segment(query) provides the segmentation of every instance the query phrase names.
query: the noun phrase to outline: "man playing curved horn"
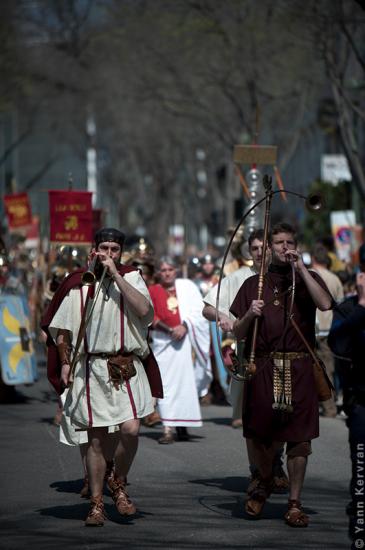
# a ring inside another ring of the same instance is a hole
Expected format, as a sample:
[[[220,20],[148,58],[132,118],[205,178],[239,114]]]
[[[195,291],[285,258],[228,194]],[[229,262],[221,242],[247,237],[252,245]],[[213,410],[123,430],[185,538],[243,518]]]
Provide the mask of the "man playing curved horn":
[[[273,456],[281,442],[286,442],[287,463],[290,486],[288,509],[285,515],[286,522],[292,527],[307,527],[309,517],[303,512],[300,501],[308,456],[311,452],[311,440],[319,436],[319,411],[313,371],[313,360],[303,339],[313,348],[315,341],[315,323],[316,307],[323,311],[332,308],[332,298],[325,284],[317,273],[308,271],[297,248],[296,232],[289,224],[281,223],[273,227],[269,237],[272,259],[264,278],[263,298],[257,301],[258,275],[247,279],[240,289],[230,309],[236,319],[233,330],[238,340],[246,338],[249,345],[252,337],[252,326],[255,318],[259,318],[256,345],[256,373],[248,384],[244,404],[244,436],[252,439],[254,461],[260,471],[261,481],[245,503],[245,512],[252,517],[258,517],[272,489],[271,477]],[[300,327],[302,337],[294,326]]]
[[[248,246],[252,259],[253,264],[252,267],[244,266],[223,278],[221,284],[218,320],[222,331],[229,333],[233,331],[234,316],[230,313],[229,308],[245,280],[259,273],[261,263],[263,254],[264,229],[257,229],[251,233],[248,239]],[[237,428],[242,427],[243,396],[243,382],[232,378],[230,384],[230,397],[232,405],[232,427]],[[283,450],[281,446],[275,455],[273,465],[273,492],[281,493],[286,491],[288,487],[288,480],[282,466],[282,458]],[[203,309],[203,316],[211,321],[216,321],[216,306],[217,286],[216,284],[203,299],[205,305]],[[249,495],[259,482],[259,473],[254,463],[251,439],[246,439],[247,452],[251,476],[247,491]],[[266,263],[268,263],[269,256],[266,252]]]

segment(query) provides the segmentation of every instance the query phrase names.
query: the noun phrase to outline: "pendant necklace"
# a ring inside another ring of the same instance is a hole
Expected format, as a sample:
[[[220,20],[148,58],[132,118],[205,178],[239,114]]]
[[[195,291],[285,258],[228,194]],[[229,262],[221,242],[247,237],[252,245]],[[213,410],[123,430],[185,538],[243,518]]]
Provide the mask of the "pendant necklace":
[[[288,293],[292,293],[292,286],[289,286],[288,288],[281,292],[277,285],[273,286],[270,284],[270,280],[267,276],[266,280],[268,287],[272,290],[274,297],[273,301],[271,303],[276,307],[281,305],[281,300],[280,302],[279,297],[283,296]]]
[[[279,306],[280,304],[280,302],[278,298],[279,292],[279,290],[276,285],[272,290],[273,290],[274,298],[273,305],[275,306]]]

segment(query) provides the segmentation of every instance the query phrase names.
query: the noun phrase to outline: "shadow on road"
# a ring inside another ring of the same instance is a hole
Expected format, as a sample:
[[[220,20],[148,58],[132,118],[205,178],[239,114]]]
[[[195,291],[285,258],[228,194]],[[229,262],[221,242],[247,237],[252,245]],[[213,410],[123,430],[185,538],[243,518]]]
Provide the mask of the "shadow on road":
[[[83,503],[65,506],[56,506],[38,509],[37,512],[41,514],[39,515],[52,517],[60,519],[67,519],[79,521],[84,521],[89,511],[89,501],[84,501]],[[114,523],[125,525],[134,525],[135,521],[142,518],[153,515],[154,514],[142,510],[138,510],[137,513],[132,516],[121,516],[116,509],[114,504],[105,503],[105,513],[108,520]]]
[[[57,492],[70,493],[80,493],[81,489],[83,485],[83,479],[78,479],[80,480],[62,481],[56,481],[49,485],[51,488],[56,489]]]
[[[220,425],[231,426],[232,419],[231,418],[219,417],[213,417],[209,418],[204,418],[203,423],[204,421],[204,424],[212,423],[213,424]]]
[[[160,437],[161,437],[163,432],[162,427],[160,431],[153,431],[149,429],[149,431],[144,431],[144,430],[140,432],[139,437],[143,438],[143,437],[154,440],[157,442]],[[188,444],[190,443],[199,442],[199,440],[204,440],[206,436],[201,436],[193,434],[190,430],[189,432],[189,440],[187,441],[179,441],[176,439],[174,443],[183,444]]]

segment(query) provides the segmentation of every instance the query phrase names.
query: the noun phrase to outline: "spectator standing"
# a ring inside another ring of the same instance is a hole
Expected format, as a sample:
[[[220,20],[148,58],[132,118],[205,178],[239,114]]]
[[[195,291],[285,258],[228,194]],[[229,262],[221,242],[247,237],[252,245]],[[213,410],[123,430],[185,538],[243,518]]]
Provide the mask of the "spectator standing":
[[[317,354],[324,363],[326,367],[327,373],[333,385],[334,384],[335,362],[334,356],[328,345],[327,340],[333,317],[333,310],[321,311],[317,308],[316,315],[316,334]],[[335,302],[338,303],[343,299],[344,295],[343,286],[338,276],[329,270],[331,264],[331,260],[326,249],[320,245],[316,245],[313,250],[312,255],[312,269],[317,272],[326,284]],[[333,395],[328,401],[322,402],[323,412],[323,416],[333,418],[337,416],[337,408]]]
[[[152,328],[152,348],[159,366],[163,383],[164,399],[157,401],[157,407],[164,429],[162,437],[158,440],[160,444],[170,444],[174,442],[173,428],[176,427],[178,440],[189,440],[188,427],[202,427],[202,422],[196,378],[198,373],[198,384],[204,384],[204,375],[209,364],[209,353],[210,339],[209,324],[202,316],[203,301],[197,286],[190,280],[177,278],[177,265],[171,257],[163,256],[158,263],[158,274],[160,283],[150,286],[149,289],[155,312]]]

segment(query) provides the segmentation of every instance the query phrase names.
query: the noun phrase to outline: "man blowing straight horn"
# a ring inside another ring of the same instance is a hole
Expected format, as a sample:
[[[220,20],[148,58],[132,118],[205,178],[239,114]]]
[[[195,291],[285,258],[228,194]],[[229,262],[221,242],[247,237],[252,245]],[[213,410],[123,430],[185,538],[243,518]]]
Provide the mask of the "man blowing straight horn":
[[[93,252],[98,259],[95,285],[84,287],[81,281],[81,269],[67,278],[56,293],[43,320],[43,328],[47,332],[49,349],[48,376],[58,392],[70,384],[71,351],[75,352],[83,311],[87,308],[87,327],[78,351],[73,376],[74,380],[67,394],[64,410],[74,428],[88,432],[88,445],[86,459],[91,495],[91,506],[85,524],[89,526],[103,525],[105,518],[103,500],[103,490],[108,442],[108,426],[118,426],[123,459],[116,462],[114,477],[109,480],[108,484],[118,511],[123,515],[133,515],[137,510],[126,491],[126,477],[137,451],[140,419],[153,412],[152,394],[162,398],[162,386],[157,364],[150,353],[147,341],[147,329],[153,318],[153,306],[145,283],[137,268],[120,265],[124,234],[113,228],[103,228],[96,233]]]

